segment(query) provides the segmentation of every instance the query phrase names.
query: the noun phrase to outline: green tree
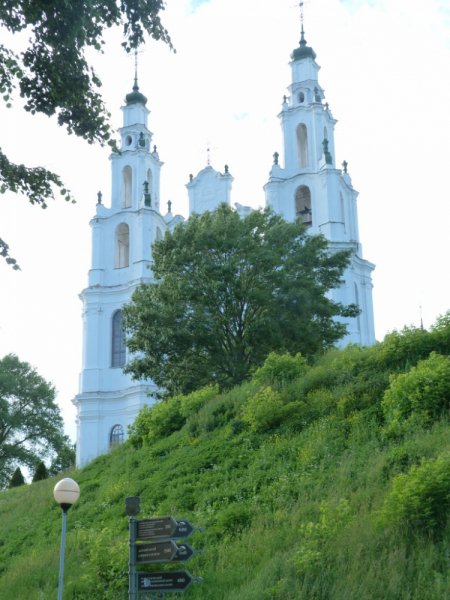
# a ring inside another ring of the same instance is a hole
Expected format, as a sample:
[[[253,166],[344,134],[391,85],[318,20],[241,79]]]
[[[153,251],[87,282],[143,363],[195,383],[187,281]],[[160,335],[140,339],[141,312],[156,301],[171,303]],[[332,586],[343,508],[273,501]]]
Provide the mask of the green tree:
[[[46,479],[49,477],[49,473],[45,464],[42,460],[37,466],[32,480],[33,483]]]
[[[340,285],[342,273],[349,262],[349,251],[330,253],[325,237],[309,235],[299,220],[289,223],[269,210],[254,211],[243,219],[224,203],[216,211],[193,216],[153,246],[154,274],[157,282],[140,286],[123,312],[128,348],[135,355],[125,368],[135,378],[150,378],[169,395],[184,394],[216,382],[222,389],[239,384],[261,365],[270,352],[301,352],[306,358],[333,344],[345,334],[347,328],[335,316],[355,317],[359,309],[355,306],[344,307],[327,297],[327,291]]]
[[[57,453],[52,462],[49,470],[49,474],[53,476],[73,468],[75,467],[76,457],[76,451],[75,444],[72,444],[68,436],[63,436],[62,441]]]
[[[16,464],[25,465],[32,468],[45,457],[53,457],[67,442],[67,438],[62,434],[63,422],[58,406],[55,402],[55,390],[52,384],[47,382],[28,363],[20,361],[17,356],[10,354],[0,360],[0,487],[6,486]]]
[[[9,482],[8,488],[9,486],[10,490],[12,488],[19,487],[25,484],[25,480],[20,468],[18,467],[17,467],[14,472]]]
[[[47,0],[6,0],[0,4],[0,25],[13,34],[17,34],[26,30],[29,35],[29,46],[19,55],[0,43],[0,90],[3,100],[8,108],[12,106],[12,98],[17,87],[25,101],[25,109],[32,114],[39,112],[49,116],[57,115],[58,124],[67,127],[68,132],[82,137],[90,143],[96,142],[116,148],[112,139],[108,113],[98,90],[101,86],[101,80],[86,59],[86,48],[92,48],[103,53],[104,31],[113,26],[122,25],[125,40],[122,45],[127,52],[144,43],[146,34],[173,47],[167,31],[162,24],[159,14],[164,8],[164,0],[147,0],[143,2],[136,0],[106,0],[102,2]],[[72,200],[71,194],[66,190],[59,176],[43,168],[29,168],[11,163],[0,148],[0,192],[10,191],[25,194],[31,203],[46,207],[46,200],[54,197],[54,188],[59,188],[61,195],[68,201]],[[9,254],[8,244],[0,238],[0,253],[14,268],[18,268],[16,262]]]

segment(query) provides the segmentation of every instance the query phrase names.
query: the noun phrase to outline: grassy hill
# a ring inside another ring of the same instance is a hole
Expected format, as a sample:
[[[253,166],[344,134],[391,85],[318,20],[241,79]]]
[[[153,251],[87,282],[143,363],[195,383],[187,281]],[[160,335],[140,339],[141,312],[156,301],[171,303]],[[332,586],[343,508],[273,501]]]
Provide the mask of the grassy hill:
[[[81,499],[68,513],[64,600],[111,600],[127,598],[128,522],[123,510],[126,496],[141,496],[142,517],[171,514],[208,529],[191,537],[191,546],[207,551],[183,567],[205,582],[190,586],[185,599],[226,600],[437,600],[450,598],[450,421],[450,314],[445,315],[430,332],[412,328],[390,334],[384,342],[366,350],[356,347],[331,351],[308,366],[301,357],[271,356],[249,383],[221,395],[212,386],[185,397],[177,397],[142,412],[135,425],[129,442],[70,475],[81,485]],[[0,600],[51,600],[57,596],[61,511],[52,498],[56,478],[0,493]],[[157,565],[144,571],[178,567]]]

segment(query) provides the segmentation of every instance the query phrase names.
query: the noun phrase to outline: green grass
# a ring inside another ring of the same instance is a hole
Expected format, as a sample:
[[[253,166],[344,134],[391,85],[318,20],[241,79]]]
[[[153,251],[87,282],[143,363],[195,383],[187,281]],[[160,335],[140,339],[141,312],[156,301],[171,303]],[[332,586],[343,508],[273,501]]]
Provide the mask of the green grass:
[[[159,408],[157,435],[151,410],[134,434],[134,445],[126,444],[71,475],[81,486],[80,500],[68,513],[64,600],[123,600],[127,599],[128,523],[124,510],[126,496],[141,496],[142,517],[171,514],[207,529],[191,536],[191,546],[207,551],[182,567],[205,580],[201,585],[192,585],[185,595],[185,599],[224,600],[442,600],[450,598],[450,532],[446,503],[442,503],[439,528],[411,526],[424,506],[414,506],[399,519],[382,519],[395,482],[403,474],[411,478],[424,459],[432,461],[450,450],[450,428],[446,406],[432,419],[410,421],[388,436],[382,402],[391,373],[405,373],[434,349],[448,355],[448,349],[433,342],[433,334],[407,330],[370,349],[350,348],[344,351],[332,351],[293,379],[259,374],[253,382],[208,400],[196,413],[178,421],[179,430],[165,434],[172,427]],[[56,478],[0,493],[0,600],[52,600],[57,594],[61,515],[52,493]],[[169,565],[143,567],[147,571],[181,567]],[[269,384],[274,392],[256,395]]]

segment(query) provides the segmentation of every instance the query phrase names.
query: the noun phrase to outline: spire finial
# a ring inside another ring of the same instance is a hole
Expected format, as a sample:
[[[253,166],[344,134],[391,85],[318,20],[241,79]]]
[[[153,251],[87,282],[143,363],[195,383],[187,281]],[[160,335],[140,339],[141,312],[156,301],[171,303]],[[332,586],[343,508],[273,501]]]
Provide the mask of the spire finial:
[[[305,39],[304,32],[304,28],[303,23],[302,21],[301,28],[301,38],[299,43],[301,47],[302,47],[306,46],[307,42]]]
[[[301,33],[301,37],[299,43],[299,48],[298,48],[292,52],[291,57],[294,60],[298,60],[309,57],[315,61],[316,55],[313,49],[308,47],[307,42],[305,38],[304,23],[304,5],[310,0],[299,0],[297,4],[300,8]]]
[[[137,72],[138,62],[138,51],[136,48],[134,52],[135,56],[135,75],[134,82],[133,91],[139,91],[138,80]]]

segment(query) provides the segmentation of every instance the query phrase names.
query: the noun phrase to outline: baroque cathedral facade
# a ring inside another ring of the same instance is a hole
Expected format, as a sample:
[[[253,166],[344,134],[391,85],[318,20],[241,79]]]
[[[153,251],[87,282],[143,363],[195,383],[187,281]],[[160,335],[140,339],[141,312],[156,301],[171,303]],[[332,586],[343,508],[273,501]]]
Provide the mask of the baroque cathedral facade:
[[[99,194],[95,217],[91,220],[92,240],[92,257],[87,286],[80,295],[83,305],[83,345],[79,392],[73,401],[77,409],[77,465],[82,466],[125,440],[127,430],[144,404],[149,402],[148,394],[156,389],[151,381],[134,381],[122,371],[127,352],[121,327],[121,309],[141,283],[152,281],[152,244],[185,219],[172,213],[171,202],[167,203],[168,211],[162,211],[160,195],[160,176],[162,165],[148,123],[147,98],[141,93],[136,80],[123,108],[123,126],[119,131],[121,138],[121,154],[112,154],[112,194],[110,208],[105,207]],[[329,241],[331,251],[350,249],[352,257],[340,287],[330,292],[332,299],[345,305],[356,303],[362,312],[357,318],[346,319],[348,334],[340,344],[355,343],[371,346],[375,341],[371,274],[375,266],[363,258],[358,229],[357,196],[345,162],[342,170],[335,165],[334,129],[336,124],[318,81],[319,68],[314,50],[307,45],[302,27],[300,45],[291,55],[292,80],[279,115],[283,138],[283,168],[277,152],[264,190],[266,203],[287,220],[301,219],[312,234],[322,233]],[[208,166],[186,184],[189,197],[189,214],[213,210],[222,202],[231,203],[232,176],[226,167],[223,174]],[[252,209],[235,203],[236,210],[244,216]]]

